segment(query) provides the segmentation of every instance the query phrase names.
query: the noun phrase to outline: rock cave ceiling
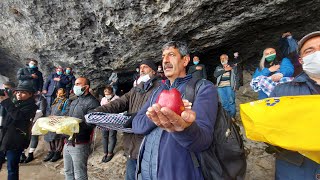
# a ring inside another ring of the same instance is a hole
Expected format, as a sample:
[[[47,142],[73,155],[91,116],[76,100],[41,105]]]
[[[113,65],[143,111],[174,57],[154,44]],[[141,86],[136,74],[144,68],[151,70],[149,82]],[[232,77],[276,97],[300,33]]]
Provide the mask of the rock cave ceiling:
[[[155,0],[151,1],[113,0],[35,0],[31,1],[17,0],[1,0],[0,6],[0,73],[14,79],[18,68],[25,66],[25,58],[30,57],[36,58],[40,63],[40,69],[46,74],[53,71],[54,66],[70,66],[74,68],[77,75],[84,75],[93,81],[95,86],[105,81],[112,71],[116,69],[129,77],[131,71],[144,59],[148,59],[161,62],[161,45],[170,40],[179,40],[186,41],[189,45],[192,55],[197,54],[208,69],[208,75],[212,76],[214,68],[217,64],[219,55],[225,53],[231,56],[235,50],[239,52],[247,69],[252,69],[257,65],[264,47],[277,47],[280,36],[283,32],[290,31],[297,40],[308,33],[319,29],[320,1],[316,0],[305,1],[301,0],[201,0]]]

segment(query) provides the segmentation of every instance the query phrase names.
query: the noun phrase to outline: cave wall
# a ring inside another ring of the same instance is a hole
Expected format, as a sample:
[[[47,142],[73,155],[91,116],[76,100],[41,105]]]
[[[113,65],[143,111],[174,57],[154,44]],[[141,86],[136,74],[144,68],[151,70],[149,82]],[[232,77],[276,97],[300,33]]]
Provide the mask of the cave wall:
[[[35,0],[31,1],[17,0],[1,0],[0,5],[0,56],[1,74],[12,77],[17,68],[23,67],[25,58],[30,57],[36,58],[40,63],[40,68],[45,75],[52,71],[54,66],[70,66],[74,68],[77,74],[87,76],[93,81],[95,86],[107,79],[112,70],[119,70],[123,72],[127,72],[134,69],[136,65],[144,59],[150,59],[157,62],[161,62],[161,45],[170,40],[182,40],[188,42],[193,54],[198,54],[205,65],[209,66],[209,74],[218,62],[218,56],[223,53],[231,54],[238,50],[247,65],[256,64],[259,59],[264,48],[270,46],[277,46],[278,39],[282,32],[289,31],[298,39],[307,33],[319,29],[320,22],[318,16],[320,9],[320,2],[316,0],[305,1],[301,0],[204,0],[167,0],[163,1],[157,0],[148,1],[118,0]]]

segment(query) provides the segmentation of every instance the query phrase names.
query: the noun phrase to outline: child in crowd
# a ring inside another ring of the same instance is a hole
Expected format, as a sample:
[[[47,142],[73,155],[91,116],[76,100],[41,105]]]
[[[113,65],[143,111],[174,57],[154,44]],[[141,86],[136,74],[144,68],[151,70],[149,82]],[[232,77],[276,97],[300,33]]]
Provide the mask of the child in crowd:
[[[49,132],[44,136],[45,142],[46,140],[49,144],[50,149],[43,161],[45,162],[48,161],[54,162],[62,158],[61,153],[63,149],[64,143],[64,139],[63,135],[54,133],[55,132]],[[50,115],[55,116],[65,116],[68,112],[70,104],[70,102],[66,96],[66,90],[62,88],[59,88],[56,95],[57,96],[53,103],[52,102],[51,108]]]

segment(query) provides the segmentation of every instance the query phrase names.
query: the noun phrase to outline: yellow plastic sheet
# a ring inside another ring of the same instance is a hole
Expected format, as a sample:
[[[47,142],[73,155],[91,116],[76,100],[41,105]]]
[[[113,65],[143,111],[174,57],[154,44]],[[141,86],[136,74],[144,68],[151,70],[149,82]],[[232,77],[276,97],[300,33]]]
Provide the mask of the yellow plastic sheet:
[[[290,150],[296,151],[320,164],[320,161],[320,105],[320,95],[311,95],[307,96],[291,96],[276,98],[269,98],[240,105],[240,114],[246,133],[246,135],[249,139],[264,142]]]
[[[32,135],[40,135],[48,133],[48,131],[54,132],[58,134],[65,134],[70,136],[70,139],[74,133],[78,133],[79,131],[79,124],[82,120],[77,118],[65,116],[48,116],[50,117],[45,117],[39,118],[33,126],[32,129]]]

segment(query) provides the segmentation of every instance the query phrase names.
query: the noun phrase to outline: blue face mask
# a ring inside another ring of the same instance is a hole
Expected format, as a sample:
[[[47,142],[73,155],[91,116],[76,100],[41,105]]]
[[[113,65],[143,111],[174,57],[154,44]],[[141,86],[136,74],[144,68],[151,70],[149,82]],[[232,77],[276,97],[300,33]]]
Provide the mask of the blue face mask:
[[[195,61],[194,63],[193,61],[194,65],[198,65],[199,63],[199,61]]]
[[[57,73],[58,75],[62,75],[62,72],[61,71],[57,71]]]
[[[66,73],[66,74],[70,74],[71,70],[68,70],[67,68]]]
[[[29,68],[35,68],[37,67],[33,64],[29,64]]]

